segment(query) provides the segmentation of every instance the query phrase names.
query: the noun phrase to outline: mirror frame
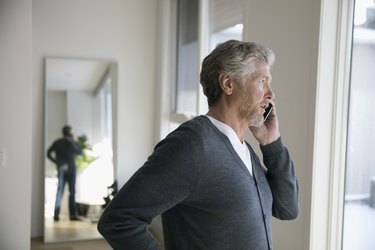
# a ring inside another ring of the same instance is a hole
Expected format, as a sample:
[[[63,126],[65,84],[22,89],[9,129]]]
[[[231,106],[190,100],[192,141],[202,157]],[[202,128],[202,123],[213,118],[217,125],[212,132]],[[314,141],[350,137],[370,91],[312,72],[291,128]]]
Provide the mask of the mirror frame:
[[[118,64],[116,61],[112,60],[85,58],[63,57],[48,56],[44,58],[44,136],[44,173],[44,183],[43,187],[44,193],[44,200],[43,205],[44,209],[43,214],[44,242],[48,243],[57,242],[65,242],[82,240],[97,239],[102,238],[96,228],[96,221],[90,221],[93,225],[86,225],[82,226],[84,220],[80,221],[59,221],[57,226],[52,219],[53,218],[47,219],[46,215],[47,211],[47,202],[52,203],[54,207],[55,202],[56,190],[52,191],[53,198],[51,201],[51,193],[47,199],[47,164],[51,164],[46,155],[47,154],[47,150],[51,143],[51,139],[54,140],[62,136],[60,131],[61,131],[62,126],[68,124],[68,119],[65,119],[66,123],[57,128],[60,133],[60,136],[52,139],[48,134],[48,106],[49,102],[48,97],[48,74],[49,67],[48,63],[52,60],[56,60],[78,62],[78,61],[90,63],[96,62],[101,65],[108,64],[108,67],[104,73],[98,78],[94,88],[89,90],[96,94],[104,84],[104,81],[109,78],[111,79],[111,87],[110,91],[111,95],[111,119],[112,117],[110,132],[111,130],[112,162],[112,184],[116,182],[117,150],[117,101],[118,73]],[[62,199],[62,207],[66,206],[67,200]],[[65,186],[64,196],[68,194],[67,185]],[[69,72],[59,72],[68,77]],[[100,214],[107,201],[105,203],[98,212]],[[72,125],[72,131],[75,133],[74,125]],[[105,186],[109,190],[110,185]],[[90,138],[88,138],[88,142],[90,145]],[[96,205],[93,209],[98,209]]]

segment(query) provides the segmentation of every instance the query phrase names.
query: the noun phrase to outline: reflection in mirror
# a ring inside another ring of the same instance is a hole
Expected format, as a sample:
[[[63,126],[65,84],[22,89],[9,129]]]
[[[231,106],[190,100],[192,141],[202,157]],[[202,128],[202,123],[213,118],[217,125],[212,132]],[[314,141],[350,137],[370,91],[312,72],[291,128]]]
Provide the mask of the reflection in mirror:
[[[45,165],[44,242],[58,242],[101,238],[96,229],[96,224],[113,191],[111,187],[114,181],[112,137],[113,133],[112,118],[112,109],[113,105],[112,91],[115,87],[116,81],[116,64],[110,61],[60,58],[47,57],[45,63],[45,151],[47,157],[47,151],[55,141],[63,137],[62,128],[66,125],[70,126],[73,137],[74,145],[78,147],[81,154],[74,155],[72,162],[75,170],[63,171],[64,164],[56,164],[46,157]],[[66,177],[58,218],[56,218],[55,207],[58,185],[58,175]],[[74,210],[69,205],[70,192],[75,194]],[[75,192],[69,188],[68,179],[75,183]],[[60,149],[54,148],[51,153],[55,159]]]

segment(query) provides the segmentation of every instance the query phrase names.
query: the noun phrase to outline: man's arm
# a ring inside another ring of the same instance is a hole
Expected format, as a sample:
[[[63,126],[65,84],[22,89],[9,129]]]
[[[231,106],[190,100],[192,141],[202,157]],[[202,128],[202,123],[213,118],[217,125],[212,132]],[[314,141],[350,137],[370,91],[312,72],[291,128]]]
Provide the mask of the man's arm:
[[[147,230],[147,226],[154,217],[164,212],[173,207],[188,197],[194,188],[197,177],[196,168],[193,163],[190,143],[173,136],[158,144],[153,154],[149,157],[147,161],[132,177],[121,189],[116,195],[105,210],[98,224],[98,230],[114,249],[126,249],[130,250],[147,249],[160,249],[159,245]]]
[[[299,210],[298,197],[299,189],[297,180],[294,169],[294,165],[287,149],[283,144],[281,138],[279,138],[274,142],[264,146],[260,146],[263,154],[263,161],[268,170],[267,173],[267,177],[273,196],[273,215],[277,218],[285,220],[294,219],[298,216]]]
[[[54,143],[48,148],[47,153],[47,158],[53,162],[57,165],[57,161],[55,157],[53,157],[53,152],[55,151],[54,148],[55,143]]]
[[[77,142],[72,139],[71,141],[72,147],[72,153],[77,155],[81,155],[82,154],[82,150],[78,144]]]
[[[267,177],[273,196],[273,216],[280,219],[293,219],[297,217],[299,211],[298,198],[298,182],[294,172],[294,166],[288,151],[286,147],[283,144],[280,136],[278,119],[277,116],[275,103],[272,103],[274,107],[266,121],[259,127],[250,127],[251,131],[260,144],[260,147],[263,154],[263,160],[265,165],[268,170],[267,173]]]

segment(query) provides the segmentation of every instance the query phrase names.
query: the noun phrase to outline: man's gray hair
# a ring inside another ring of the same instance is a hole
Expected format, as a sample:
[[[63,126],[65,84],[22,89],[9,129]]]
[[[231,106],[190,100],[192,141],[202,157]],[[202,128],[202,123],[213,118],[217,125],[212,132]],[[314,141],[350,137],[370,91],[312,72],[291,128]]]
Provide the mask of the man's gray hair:
[[[221,73],[227,74],[233,80],[238,84],[243,84],[247,76],[251,75],[256,69],[258,63],[266,64],[270,69],[275,60],[275,56],[272,50],[254,42],[246,42],[235,40],[230,40],[218,45],[203,61],[200,76],[200,82],[203,88],[204,93],[207,97],[208,105],[210,107],[215,104],[222,94],[222,90],[219,81],[219,77]]]

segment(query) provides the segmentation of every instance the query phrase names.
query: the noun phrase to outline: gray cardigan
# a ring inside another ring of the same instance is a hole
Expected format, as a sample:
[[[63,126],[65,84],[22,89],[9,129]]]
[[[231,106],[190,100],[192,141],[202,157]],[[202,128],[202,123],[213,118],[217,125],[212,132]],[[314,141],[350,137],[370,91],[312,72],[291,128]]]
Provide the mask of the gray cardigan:
[[[165,249],[224,250],[272,249],[271,219],[272,215],[280,219],[295,219],[298,213],[298,185],[291,159],[287,150],[280,139],[268,145],[261,147],[267,172],[261,164],[253,149],[249,146],[252,158],[253,172],[252,176],[233,148],[228,138],[224,135],[204,116],[199,116],[185,123],[157,144],[153,153],[143,165],[121,189],[105,210],[98,224],[98,230],[114,249],[160,249],[156,242],[147,230],[147,226],[155,216],[162,214]]]

